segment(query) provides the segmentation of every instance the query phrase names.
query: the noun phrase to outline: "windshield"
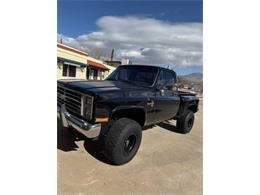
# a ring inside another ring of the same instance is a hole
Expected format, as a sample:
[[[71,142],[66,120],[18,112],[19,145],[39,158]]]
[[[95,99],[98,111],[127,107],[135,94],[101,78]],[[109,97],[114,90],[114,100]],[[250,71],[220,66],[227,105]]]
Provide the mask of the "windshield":
[[[147,87],[152,86],[155,80],[158,71],[158,67],[146,66],[128,65],[124,65],[119,67],[110,75],[108,77],[106,80],[116,80],[125,82],[129,82],[134,84]]]

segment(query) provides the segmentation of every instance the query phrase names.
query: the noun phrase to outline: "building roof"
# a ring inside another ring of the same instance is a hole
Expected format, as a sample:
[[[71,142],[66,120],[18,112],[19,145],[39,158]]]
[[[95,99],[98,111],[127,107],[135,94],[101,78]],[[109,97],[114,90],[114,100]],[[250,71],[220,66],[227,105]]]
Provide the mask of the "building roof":
[[[108,68],[101,63],[96,62],[89,59],[87,59],[87,64],[96,68],[105,69],[106,70],[110,70]]]
[[[62,49],[76,53],[84,56],[88,56],[88,53],[84,52],[74,48],[68,46],[63,44],[57,43],[57,47]]]
[[[97,59],[93,58],[88,55],[88,53],[84,52],[68,46],[63,44],[57,43],[57,47],[65,50],[79,54],[84,56],[86,60],[86,64],[87,64],[95,68],[97,68],[105,70],[109,70],[110,69],[105,66],[104,66],[103,62]]]

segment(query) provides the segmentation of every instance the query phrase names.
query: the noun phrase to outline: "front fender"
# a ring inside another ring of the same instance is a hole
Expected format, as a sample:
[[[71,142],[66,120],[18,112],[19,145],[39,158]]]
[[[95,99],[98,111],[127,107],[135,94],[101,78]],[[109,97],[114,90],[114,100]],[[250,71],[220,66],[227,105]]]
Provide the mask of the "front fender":
[[[111,115],[112,120],[113,118],[122,117],[126,117],[137,121],[142,126],[144,126],[146,123],[147,119],[147,115],[144,107],[140,106],[137,106],[134,105],[130,106],[118,106],[112,110]]]

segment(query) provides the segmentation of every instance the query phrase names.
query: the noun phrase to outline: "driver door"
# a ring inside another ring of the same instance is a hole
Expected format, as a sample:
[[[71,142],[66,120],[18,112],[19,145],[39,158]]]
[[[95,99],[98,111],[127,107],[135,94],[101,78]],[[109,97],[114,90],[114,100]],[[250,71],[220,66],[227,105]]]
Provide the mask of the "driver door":
[[[175,74],[171,71],[166,70],[162,69],[160,73],[157,83],[157,89],[155,95],[154,110],[155,108],[155,116],[154,121],[159,122],[170,119],[171,118],[176,115],[179,109],[180,99],[179,95],[177,93],[176,89],[174,89],[174,84],[176,83]]]

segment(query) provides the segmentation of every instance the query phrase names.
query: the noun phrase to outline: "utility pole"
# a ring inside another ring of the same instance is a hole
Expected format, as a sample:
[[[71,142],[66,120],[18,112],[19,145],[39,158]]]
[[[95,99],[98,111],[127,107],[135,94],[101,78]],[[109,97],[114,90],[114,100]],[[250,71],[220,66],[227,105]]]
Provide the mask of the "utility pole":
[[[111,54],[110,62],[111,61],[113,61],[114,53],[114,49],[113,47]]]

